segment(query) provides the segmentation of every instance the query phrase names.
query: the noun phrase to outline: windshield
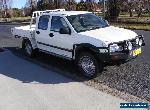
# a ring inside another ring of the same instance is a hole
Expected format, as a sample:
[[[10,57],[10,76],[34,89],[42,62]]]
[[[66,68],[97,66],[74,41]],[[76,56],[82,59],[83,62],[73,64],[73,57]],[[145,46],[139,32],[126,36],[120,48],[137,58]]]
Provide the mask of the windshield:
[[[94,14],[90,13],[91,14],[87,13],[89,14],[85,14],[75,15],[67,16],[68,21],[70,22],[74,29],[78,32],[82,32],[96,29],[101,28],[107,27],[108,25],[108,23],[106,21],[99,17]]]

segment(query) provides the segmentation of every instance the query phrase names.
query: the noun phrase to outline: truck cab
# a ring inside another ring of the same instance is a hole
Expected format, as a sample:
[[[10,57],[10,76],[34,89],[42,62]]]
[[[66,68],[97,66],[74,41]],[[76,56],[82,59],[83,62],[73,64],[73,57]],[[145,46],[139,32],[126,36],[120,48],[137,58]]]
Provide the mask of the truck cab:
[[[103,70],[103,63],[108,62],[117,62],[130,60],[139,56],[142,52],[142,48],[145,44],[144,42],[144,38],[142,35],[138,35],[134,32],[130,30],[125,29],[111,26],[103,19],[90,12],[84,11],[66,11],[61,9],[59,10],[51,10],[43,11],[37,18],[36,16],[36,21],[35,28],[27,32],[31,34],[19,35],[23,40],[23,46],[29,56],[33,56],[36,54],[35,51],[36,50],[44,52],[69,60],[74,60],[79,68],[79,69],[84,76],[91,78],[95,76]],[[16,32],[16,29],[12,29],[12,33]]]

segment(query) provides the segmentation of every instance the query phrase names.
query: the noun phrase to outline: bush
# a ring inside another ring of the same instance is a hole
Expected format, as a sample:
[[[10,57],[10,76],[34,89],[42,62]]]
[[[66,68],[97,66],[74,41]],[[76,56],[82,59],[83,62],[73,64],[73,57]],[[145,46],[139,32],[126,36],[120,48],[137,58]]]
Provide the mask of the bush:
[[[11,9],[13,10],[13,17],[21,17],[22,15],[22,10],[15,8]]]

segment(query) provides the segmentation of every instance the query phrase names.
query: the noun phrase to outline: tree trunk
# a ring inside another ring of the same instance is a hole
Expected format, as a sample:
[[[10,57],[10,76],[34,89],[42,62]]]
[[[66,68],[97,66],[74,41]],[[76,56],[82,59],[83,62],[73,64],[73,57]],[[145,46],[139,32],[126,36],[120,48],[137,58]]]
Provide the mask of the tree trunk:
[[[133,17],[132,9],[129,10],[130,17]]]

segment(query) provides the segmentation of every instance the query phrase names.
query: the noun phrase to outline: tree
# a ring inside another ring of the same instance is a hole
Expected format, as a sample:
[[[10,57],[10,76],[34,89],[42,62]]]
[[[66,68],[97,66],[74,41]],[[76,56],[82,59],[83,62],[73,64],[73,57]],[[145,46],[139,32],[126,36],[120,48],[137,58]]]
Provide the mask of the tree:
[[[87,10],[88,11],[95,12],[97,10],[98,6],[98,5],[95,0],[87,0],[86,4]]]
[[[135,5],[135,1],[133,0],[127,0],[127,8],[131,18],[133,16],[133,12]]]
[[[76,0],[69,0],[65,2],[64,1],[65,7],[65,9],[68,10],[76,10],[76,5],[77,5],[75,1]]]
[[[54,0],[54,7],[57,9],[61,7],[61,2],[62,4],[61,0]]]
[[[37,9],[39,10],[43,10],[54,9],[63,8],[65,3],[65,1],[63,0],[38,0],[37,5]]]
[[[12,0],[0,0],[1,4],[0,6],[2,11],[1,10],[2,16],[2,17],[9,18],[7,17],[11,17],[9,12],[8,9],[11,9],[12,4]]]
[[[133,15],[133,11],[134,9],[137,14],[139,18],[142,14],[145,9],[146,12],[150,12],[150,0],[124,0],[124,3],[122,7],[125,9],[128,9],[128,11],[130,15],[131,18]]]
[[[127,0],[127,7],[129,10],[130,17],[134,16],[133,15],[133,11],[134,9],[137,13],[139,18],[141,16],[143,8],[144,8],[144,1],[146,0]]]
[[[39,0],[37,3],[37,9],[39,10],[43,10],[44,6],[44,0]]]
[[[87,10],[86,2],[85,4],[84,0],[81,0],[77,5],[76,10],[80,10],[85,11]]]
[[[26,5],[25,7],[30,9],[30,15],[32,15],[33,11],[36,11],[37,9],[37,0],[27,0]]]
[[[17,8],[12,8],[13,13],[13,17],[21,17],[22,15],[22,10]]]
[[[107,4],[108,3],[107,19],[112,20],[116,20],[118,17],[120,13],[121,7],[121,5],[123,1],[121,0],[108,0]]]
[[[135,9],[137,13],[138,17],[141,17],[144,7],[144,0],[138,0],[134,2],[136,3],[136,5]]]
[[[150,13],[150,0],[144,0],[144,4],[145,10],[146,12]]]

